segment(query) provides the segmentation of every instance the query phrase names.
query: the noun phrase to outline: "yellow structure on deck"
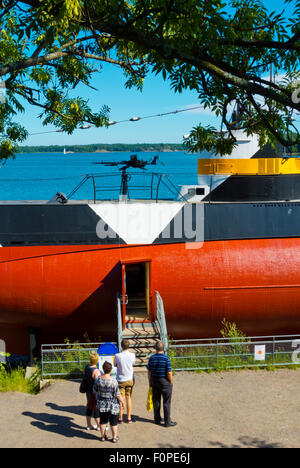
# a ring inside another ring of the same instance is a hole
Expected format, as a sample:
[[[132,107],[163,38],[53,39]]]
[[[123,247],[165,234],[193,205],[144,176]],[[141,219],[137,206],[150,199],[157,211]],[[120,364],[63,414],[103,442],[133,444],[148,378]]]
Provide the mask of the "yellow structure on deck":
[[[242,175],[269,175],[292,174],[300,174],[300,158],[270,158],[236,159],[223,159],[210,159],[198,159],[198,174],[207,175],[223,174]]]

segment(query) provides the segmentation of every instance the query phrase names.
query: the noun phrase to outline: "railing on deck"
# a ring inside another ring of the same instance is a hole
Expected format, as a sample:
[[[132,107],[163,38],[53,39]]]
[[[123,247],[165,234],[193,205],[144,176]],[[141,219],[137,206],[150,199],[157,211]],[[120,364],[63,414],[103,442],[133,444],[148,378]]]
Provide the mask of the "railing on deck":
[[[180,194],[180,188],[171,180],[172,174],[156,173],[144,172],[140,173],[136,172],[128,172],[128,199],[138,199],[140,198],[154,201],[157,203],[159,199],[171,200],[180,199],[187,202],[186,198]],[[122,188],[119,183],[120,177],[120,173],[107,173],[103,174],[86,174],[68,195],[66,199],[71,199],[84,185],[85,189],[88,184],[92,184],[91,191],[92,189],[94,203],[99,200],[102,200],[114,198],[118,199],[122,192]]]
[[[117,327],[118,343],[118,347],[120,351],[121,349],[121,345],[123,329],[122,312],[121,301],[120,297],[117,297]]]

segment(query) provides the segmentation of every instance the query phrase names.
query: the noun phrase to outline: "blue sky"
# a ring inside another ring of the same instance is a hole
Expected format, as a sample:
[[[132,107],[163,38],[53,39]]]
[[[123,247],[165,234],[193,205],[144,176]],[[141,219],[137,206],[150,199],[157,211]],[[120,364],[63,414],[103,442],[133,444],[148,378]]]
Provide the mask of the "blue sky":
[[[89,104],[93,111],[97,111],[105,104],[111,108],[110,119],[117,121],[137,116],[141,117],[198,106],[197,93],[188,91],[178,94],[172,91],[168,82],[157,76],[149,75],[144,81],[144,89],[142,93],[135,89],[126,89],[124,85],[126,79],[120,69],[104,63],[102,72],[93,77],[92,84],[98,91],[80,85],[72,94],[80,96],[89,100]],[[77,130],[71,135],[60,133],[52,133],[40,135],[30,135],[23,145],[59,145],[121,142],[126,143],[182,143],[183,135],[188,133],[196,124],[219,126],[216,117],[208,111],[194,110],[167,116],[141,120],[137,122],[125,122],[106,128]],[[19,116],[18,121],[26,126],[30,133],[44,132],[54,130],[53,126],[43,127],[41,121],[38,116],[41,110],[27,105],[25,114]],[[280,12],[285,8],[287,15],[292,8],[282,0],[266,0],[263,2],[270,10]]]
[[[126,79],[119,68],[105,64],[102,72],[91,84],[96,87],[97,91],[80,85],[72,95],[79,95],[90,100],[89,104],[93,111],[97,111],[105,104],[111,108],[110,120],[118,121],[129,119],[136,116],[141,117],[199,106],[197,99],[197,93],[187,92],[176,94],[170,89],[170,85],[159,77],[147,76],[142,93],[134,88],[126,89],[124,85]],[[208,112],[199,114],[198,110],[167,116],[146,119],[135,122],[124,122],[105,128],[92,128],[85,130],[77,130],[71,136],[62,133],[38,135],[31,135],[24,144],[36,145],[60,144],[58,145],[95,143],[115,143],[119,142],[130,143],[157,142],[169,142],[178,143],[182,141],[183,135],[189,132],[191,128],[199,123],[199,117],[204,124],[212,123],[216,119]],[[25,123],[26,118],[29,133],[51,130],[53,126],[43,127],[38,117],[40,110],[31,107],[31,113],[30,124],[25,115],[19,120]]]

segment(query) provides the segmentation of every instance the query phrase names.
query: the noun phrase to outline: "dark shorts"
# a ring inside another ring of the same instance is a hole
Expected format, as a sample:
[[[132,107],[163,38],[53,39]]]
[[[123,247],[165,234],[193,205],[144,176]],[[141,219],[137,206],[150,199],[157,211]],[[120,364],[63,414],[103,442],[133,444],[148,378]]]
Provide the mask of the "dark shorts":
[[[91,410],[95,410],[96,408],[96,400],[95,395],[91,393],[87,393],[87,408]]]
[[[107,424],[109,421],[110,425],[111,426],[117,426],[118,424],[119,415],[115,415],[108,412],[105,413],[101,412],[100,415],[100,424]]]

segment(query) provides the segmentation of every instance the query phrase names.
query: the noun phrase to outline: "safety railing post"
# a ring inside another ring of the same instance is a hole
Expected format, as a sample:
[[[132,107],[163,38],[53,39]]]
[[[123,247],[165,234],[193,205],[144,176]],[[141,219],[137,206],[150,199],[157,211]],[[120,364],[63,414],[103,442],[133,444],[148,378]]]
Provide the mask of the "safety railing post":
[[[78,350],[79,356],[78,354],[78,359],[79,363],[78,361],[79,367],[80,370],[81,366],[81,361],[80,350],[81,352],[80,343],[79,345]]]
[[[94,174],[92,177],[93,183],[94,199],[94,205],[96,202],[96,187]]]
[[[44,357],[43,344],[41,347],[41,356],[42,360],[41,364],[41,368],[42,380],[44,377]]]

